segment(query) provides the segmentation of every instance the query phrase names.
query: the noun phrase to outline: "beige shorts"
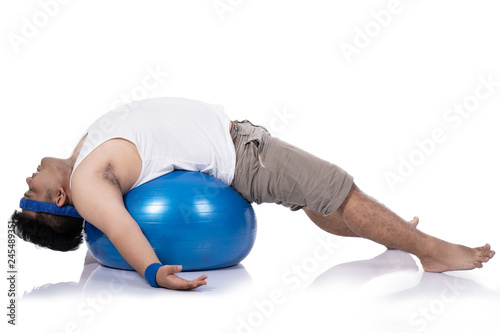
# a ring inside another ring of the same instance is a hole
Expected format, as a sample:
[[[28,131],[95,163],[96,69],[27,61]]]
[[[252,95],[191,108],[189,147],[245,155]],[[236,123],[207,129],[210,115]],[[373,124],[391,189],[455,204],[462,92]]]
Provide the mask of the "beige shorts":
[[[264,127],[256,126],[246,120],[241,122],[237,120],[238,128],[238,133],[235,141],[236,163],[234,178],[231,186],[247,200],[258,204],[265,203],[273,203],[280,204],[295,211],[304,207],[328,215],[336,211],[346,197],[353,183],[353,177],[336,165],[321,159],[296,147],[271,136]]]

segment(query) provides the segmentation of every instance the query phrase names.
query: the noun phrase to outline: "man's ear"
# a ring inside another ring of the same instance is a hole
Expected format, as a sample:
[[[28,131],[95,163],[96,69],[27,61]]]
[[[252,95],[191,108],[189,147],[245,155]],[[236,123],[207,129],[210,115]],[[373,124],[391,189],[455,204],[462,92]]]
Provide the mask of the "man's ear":
[[[57,197],[55,199],[55,204],[59,207],[60,207],[66,204],[67,198],[67,194],[64,189],[63,187],[58,187],[56,193],[57,193]]]

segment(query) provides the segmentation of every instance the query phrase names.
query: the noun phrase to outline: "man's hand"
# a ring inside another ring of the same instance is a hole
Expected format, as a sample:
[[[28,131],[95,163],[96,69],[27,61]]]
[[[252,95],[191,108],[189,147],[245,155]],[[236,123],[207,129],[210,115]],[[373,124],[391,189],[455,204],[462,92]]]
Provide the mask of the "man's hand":
[[[205,280],[208,276],[203,275],[191,281],[186,280],[174,274],[182,271],[182,266],[178,265],[165,265],[158,269],[156,276],[156,281],[159,286],[170,289],[181,290],[187,290],[194,289],[200,286],[208,284]]]

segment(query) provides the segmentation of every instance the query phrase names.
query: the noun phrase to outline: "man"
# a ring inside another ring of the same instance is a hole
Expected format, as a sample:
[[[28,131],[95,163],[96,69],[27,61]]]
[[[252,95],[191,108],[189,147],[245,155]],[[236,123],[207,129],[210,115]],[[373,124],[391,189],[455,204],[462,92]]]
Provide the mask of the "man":
[[[407,223],[390,210],[359,190],[350,175],[337,166],[314,156],[271,136],[265,128],[246,122],[231,122],[220,107],[191,100],[172,98],[159,98],[130,103],[106,114],[91,125],[68,159],[44,158],[34,174],[26,179],[29,188],[21,202],[22,212],[15,212],[12,217],[17,234],[24,239],[55,250],[67,251],[77,248],[82,240],[82,218],[90,222],[106,234],[125,260],[152,285],[175,289],[192,289],[206,284],[205,274],[189,282],[175,275],[183,269],[176,265],[162,265],[137,224],[124,207],[122,196],[139,185],[176,169],[204,172],[231,186],[250,202],[273,202],[295,210],[302,209],[313,222],[326,231],[339,236],[367,238],[391,248],[405,251],[418,256],[425,271],[438,272],[479,268],[495,255],[488,244],[475,248],[449,243],[426,234],[416,229],[418,217]]]

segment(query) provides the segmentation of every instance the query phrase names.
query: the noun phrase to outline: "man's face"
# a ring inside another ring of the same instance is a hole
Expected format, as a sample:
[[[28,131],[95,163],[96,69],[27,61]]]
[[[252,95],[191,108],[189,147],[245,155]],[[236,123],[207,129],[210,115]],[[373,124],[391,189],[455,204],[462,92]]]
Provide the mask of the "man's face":
[[[51,202],[50,194],[51,190],[54,186],[54,181],[57,175],[57,159],[53,158],[46,158],[48,157],[42,159],[40,164],[37,168],[37,172],[33,173],[31,176],[26,178],[26,182],[28,186],[28,191],[24,195],[25,198],[38,201]]]

